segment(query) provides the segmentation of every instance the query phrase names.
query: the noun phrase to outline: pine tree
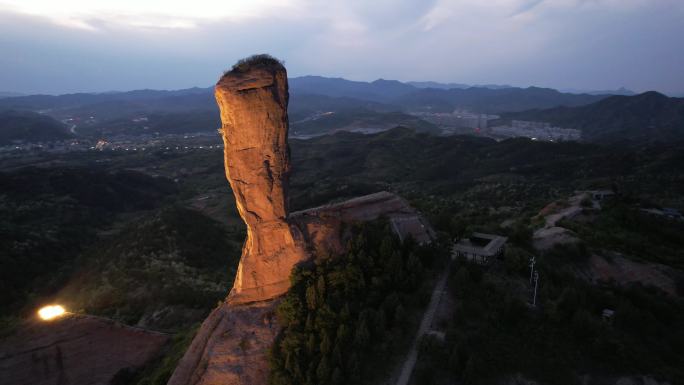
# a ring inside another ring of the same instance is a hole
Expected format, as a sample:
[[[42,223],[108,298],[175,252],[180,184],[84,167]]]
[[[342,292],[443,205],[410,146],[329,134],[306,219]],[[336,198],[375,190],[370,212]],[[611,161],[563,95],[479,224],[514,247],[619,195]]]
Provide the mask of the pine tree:
[[[358,383],[361,378],[361,371],[359,362],[358,357],[356,353],[352,353],[349,359],[347,366],[347,371],[348,377],[351,383]]]
[[[316,352],[316,348],[317,342],[316,337],[314,333],[310,333],[309,336],[307,343],[307,351],[310,355],[314,355]]]
[[[321,303],[325,302],[326,294],[326,283],[325,279],[323,275],[322,275],[318,278],[316,286],[316,290],[318,294],[318,301]]]
[[[346,322],[350,321],[351,317],[351,314],[349,304],[347,301],[344,306],[342,308],[340,312],[340,318],[341,322]]]
[[[376,313],[374,323],[374,330],[377,335],[380,335],[385,331],[387,322],[385,312],[383,308],[381,306]]]
[[[332,364],[337,366],[341,366],[344,365],[344,359],[342,349],[339,345],[335,344],[335,345],[332,352]]]
[[[324,331],[322,334],[321,342],[319,347],[322,354],[326,355],[330,352],[332,347],[332,343],[329,336],[327,332]]]
[[[316,376],[318,381],[317,384],[322,385],[327,384],[330,377],[330,367],[327,356],[323,356],[317,367],[316,372]]]
[[[349,328],[346,324],[341,324],[338,328],[336,334],[336,345],[339,345],[345,347],[349,342],[351,335]]]
[[[407,263],[407,269],[409,277],[409,282],[408,282],[411,287],[417,287],[419,278],[422,276],[423,271],[423,267],[421,262],[419,258],[413,253],[411,253],[408,258]]]
[[[332,375],[331,382],[332,385],[343,385],[344,383],[344,377],[340,368],[339,367],[335,367],[335,368]]]
[[[305,297],[306,295],[306,301],[308,309],[313,310],[317,309],[317,298],[316,287],[313,285],[307,287]]]
[[[309,332],[314,330],[314,316],[312,312],[308,313],[305,325],[305,331]]]
[[[368,330],[367,324],[364,318],[357,327],[354,339],[354,345],[360,348],[366,347],[370,341],[370,334]]]

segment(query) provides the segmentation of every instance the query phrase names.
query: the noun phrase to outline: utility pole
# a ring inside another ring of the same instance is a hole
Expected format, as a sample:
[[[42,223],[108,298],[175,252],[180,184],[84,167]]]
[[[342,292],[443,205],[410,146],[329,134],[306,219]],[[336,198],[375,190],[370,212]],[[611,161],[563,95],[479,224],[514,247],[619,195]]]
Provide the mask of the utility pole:
[[[535,284],[534,288],[533,301],[532,306],[535,307],[536,307],[536,300],[537,292],[539,277],[538,271],[535,271],[534,274],[534,284]]]
[[[530,274],[529,283],[532,284],[535,261],[537,261],[533,255],[530,259],[529,265],[530,267]]]

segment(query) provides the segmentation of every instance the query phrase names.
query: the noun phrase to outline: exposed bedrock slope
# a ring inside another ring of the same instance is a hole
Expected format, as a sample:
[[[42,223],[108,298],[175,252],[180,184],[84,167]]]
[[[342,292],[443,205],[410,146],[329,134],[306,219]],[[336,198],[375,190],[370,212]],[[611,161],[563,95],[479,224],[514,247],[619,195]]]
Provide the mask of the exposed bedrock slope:
[[[169,337],[167,334],[126,326],[104,318],[71,314],[48,322],[33,319],[26,321],[15,334],[0,341],[0,383],[4,385],[52,385],[57,384],[74,385],[109,384],[120,371],[128,370],[133,371],[143,366],[159,354]]]

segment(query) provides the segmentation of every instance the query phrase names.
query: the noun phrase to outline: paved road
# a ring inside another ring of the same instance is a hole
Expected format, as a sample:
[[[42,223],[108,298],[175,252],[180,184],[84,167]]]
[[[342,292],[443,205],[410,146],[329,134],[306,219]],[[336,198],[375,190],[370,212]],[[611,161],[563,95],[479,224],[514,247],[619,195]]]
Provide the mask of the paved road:
[[[439,278],[437,283],[432,293],[430,302],[425,312],[417,333],[409,352],[409,353],[402,367],[401,373],[397,381],[396,385],[407,385],[411,377],[412,372],[416,363],[418,355],[418,346],[423,335],[429,331],[431,326],[445,288],[450,269],[448,265],[442,274]]]

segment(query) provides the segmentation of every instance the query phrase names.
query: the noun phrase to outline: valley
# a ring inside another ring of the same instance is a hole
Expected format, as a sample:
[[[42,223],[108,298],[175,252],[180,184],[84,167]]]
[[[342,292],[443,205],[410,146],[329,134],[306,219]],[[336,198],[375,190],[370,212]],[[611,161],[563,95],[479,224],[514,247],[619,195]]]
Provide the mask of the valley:
[[[24,186],[17,180],[40,181],[41,190],[25,185],[34,194],[27,196],[19,190],[4,190],[2,207],[5,229],[13,229],[3,255],[39,255],[43,249],[64,250],[61,259],[28,273],[24,263],[3,258],[3,283],[17,282],[5,289],[4,312],[17,315],[3,318],[5,334],[17,327],[18,317],[30,315],[39,303],[58,300],[76,311],[107,316],[131,325],[142,325],[180,334],[197,323],[228,290],[225,285],[235,270],[244,231],[222,173],[220,150],[202,148],[196,143],[183,149],[162,145],[144,151],[88,150],[55,154],[44,151],[16,154],[3,161],[2,177],[4,186]],[[494,140],[469,136],[437,137],[400,127],[377,134],[340,133],[303,140],[291,140],[294,173],[291,180],[291,207],[296,210],[384,190],[399,193],[425,214],[446,240],[476,230],[507,234],[515,246],[507,254],[504,265],[519,263],[521,267],[530,253],[550,262],[557,251],[537,252],[530,245],[535,215],[550,202],[571,196],[575,190],[610,188],[620,192],[620,201],[626,200],[628,213],[638,213],[639,207],[682,207],[684,192],[681,151],[679,145],[651,145],[638,150],[577,143],[542,143],[524,139]],[[611,242],[594,230],[583,230],[594,222],[560,223],[610,262],[625,265],[609,253],[619,252],[626,261],[646,259],[674,268],[672,291],[679,293],[678,243],[676,235],[658,243],[660,250],[652,254],[632,254],[635,249],[624,241],[635,239],[633,232]],[[641,228],[671,228],[675,235],[678,224],[663,219],[662,225]],[[542,287],[559,285],[554,277],[543,275]],[[423,357],[421,352],[415,375],[422,379]],[[87,231],[59,233],[86,224]],[[657,217],[638,214],[642,221],[658,221]],[[44,283],[38,287],[28,277],[34,277]],[[149,204],[131,193],[150,198]],[[183,139],[188,144],[204,137]],[[148,193],[141,189],[141,183],[149,184]],[[43,229],[36,233],[38,217]],[[224,251],[232,250],[232,263]],[[151,244],[148,239],[168,240]],[[614,229],[609,237],[621,237]],[[218,254],[206,250],[224,250]],[[159,282],[152,286],[142,282]],[[188,274],[196,278],[186,281]]]
[[[343,256],[295,271],[296,288],[261,309],[234,311],[224,300],[240,268],[238,263],[247,232],[224,174],[223,141],[216,131],[218,113],[206,103],[207,89],[167,92],[145,91],[102,96],[82,95],[5,99],[0,102],[42,110],[22,113],[41,130],[19,132],[0,149],[2,256],[1,335],[24,333],[26,322],[42,303],[61,303],[77,317],[101,316],[120,324],[168,335],[142,362],[110,373],[119,384],[166,384],[181,363],[173,383],[181,384],[198,369],[185,349],[209,349],[216,343],[236,365],[211,370],[239,373],[246,367],[274,384],[313,383],[375,383],[444,384],[460,381],[473,384],[529,380],[558,385],[580,381],[632,381],[642,375],[657,381],[677,381],[680,361],[665,352],[682,348],[678,334],[661,348],[651,342],[682,319],[681,220],[674,214],[684,209],[684,162],[677,99],[668,98],[661,113],[672,116],[653,132],[663,133],[641,142],[628,131],[597,135],[598,125],[580,123],[585,111],[599,111],[604,104],[619,112],[644,99],[663,100],[661,96],[589,97],[551,93],[567,106],[549,110],[506,112],[494,102],[507,93],[525,93],[534,100],[537,89],[470,89],[440,92],[389,81],[367,83],[315,78],[294,80],[289,141],[292,169],[287,198],[293,219],[320,258],[333,250]],[[451,246],[474,233],[496,234],[508,239],[503,255],[484,266],[452,257]],[[202,331],[201,322],[206,319],[222,327],[237,322],[255,333],[254,339],[224,341],[221,333]],[[367,227],[355,227],[347,245],[333,235],[347,227],[328,221],[339,215],[352,223],[374,219]],[[530,307],[529,260],[534,256],[541,279],[536,307]],[[573,354],[580,342],[601,335],[589,361]],[[271,364],[238,358],[247,350],[271,353]],[[609,191],[610,200],[587,203],[583,191]],[[557,355],[534,334],[539,329],[552,336]],[[440,275],[446,286],[428,308],[430,296]],[[465,103],[471,93],[490,101],[492,106]],[[135,99],[135,109],[111,108],[123,99]],[[614,324],[601,323],[604,308],[616,314]],[[649,322],[650,334],[635,334],[637,322]],[[431,245],[415,246],[406,236],[431,239]],[[247,325],[256,318],[270,319],[268,328]],[[191,344],[197,333],[213,342]],[[635,363],[636,355],[652,355],[653,360]],[[645,114],[659,114],[661,104],[655,103]],[[604,358],[622,348],[618,361]],[[319,313],[330,317],[308,326]],[[269,350],[269,340],[276,337],[277,350]],[[670,308],[668,318],[661,318],[661,307]],[[505,328],[496,325],[495,319],[507,319]],[[290,351],[305,344],[306,354]],[[532,351],[520,337],[535,342]],[[369,284],[372,296],[360,295]],[[419,326],[426,308],[431,315]],[[555,120],[559,110],[569,118]],[[171,106],[188,102],[181,111]],[[298,364],[286,358],[296,353]]]

